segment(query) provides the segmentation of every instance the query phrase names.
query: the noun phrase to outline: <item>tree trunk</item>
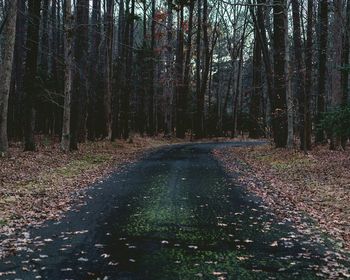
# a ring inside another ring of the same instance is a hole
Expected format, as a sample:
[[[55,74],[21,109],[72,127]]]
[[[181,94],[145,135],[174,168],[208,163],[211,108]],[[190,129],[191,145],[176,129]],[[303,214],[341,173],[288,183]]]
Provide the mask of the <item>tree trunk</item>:
[[[172,0],[167,0],[167,34],[166,53],[165,58],[166,56],[166,65],[165,86],[164,90],[165,94],[165,121],[164,119],[165,125],[165,130],[164,132],[165,136],[171,135],[173,130],[173,124],[172,120],[173,120],[172,114],[173,110],[173,102],[174,82],[173,77],[174,73],[173,64],[173,60],[174,56],[173,51],[173,5]]]
[[[332,65],[332,70],[331,77],[332,81],[331,85],[332,95],[332,108],[335,109],[342,105],[342,97],[341,76],[341,71],[339,71],[339,67],[342,63],[342,48],[343,28],[342,30],[343,22],[343,0],[334,0],[334,16],[332,28],[332,40],[333,44]],[[333,151],[341,148],[340,137],[336,133],[332,133],[330,147]]]
[[[285,148],[287,143],[288,127],[287,115],[286,96],[286,88],[285,65],[285,34],[286,30],[284,24],[285,10],[285,5],[284,0],[273,0],[274,32],[273,44],[274,52],[274,86],[275,90],[274,95],[274,99],[272,103],[272,125],[274,137],[274,141],[277,148]]]
[[[71,132],[71,150],[78,150],[78,142],[82,142],[86,141],[86,130],[87,108],[87,71],[88,49],[88,38],[89,6],[89,0],[77,0],[76,9],[76,28],[74,50],[75,67],[73,85],[72,105]]]
[[[98,85],[100,81],[99,67],[99,63],[100,53],[99,48],[101,41],[101,0],[93,0],[93,7],[91,19],[91,34],[90,39],[92,42],[90,46],[90,60],[89,58],[90,66],[89,83],[88,90],[89,88],[88,117],[88,140],[95,140],[96,136],[97,100],[98,93],[96,92],[100,89]]]
[[[296,76],[296,96],[298,97],[299,109],[299,122],[300,144],[300,148],[302,149],[306,148],[305,141],[305,97],[305,75],[302,57],[301,27],[300,26],[300,6],[298,1],[292,1],[293,26],[294,53],[295,58]]]
[[[105,92],[104,101],[105,125],[106,125],[105,130],[105,134],[108,140],[112,140],[112,88],[113,66],[113,51],[114,17],[114,0],[107,0],[107,16],[105,17],[106,21],[105,25],[106,31],[106,54],[105,52],[106,60],[106,88]]]
[[[35,112],[37,100],[37,72],[38,50],[40,19],[41,0],[29,0],[28,3],[28,25],[26,47],[27,51],[26,60],[24,80],[25,102],[25,118],[24,139],[25,151],[35,151],[36,147],[34,138],[35,120]]]
[[[316,127],[319,126],[322,115],[325,110],[325,97],[326,87],[327,57],[328,35],[328,0],[320,0],[320,16],[319,14],[320,25],[319,27],[320,31],[319,56],[318,79],[318,85],[317,106]],[[316,132],[316,143],[324,143],[325,139],[323,130],[319,129]]]
[[[183,121],[185,112],[184,111],[184,102],[185,102],[183,94],[184,92],[184,81],[183,77],[184,61],[184,29],[183,31],[184,25],[184,8],[182,4],[179,9],[179,13],[178,32],[177,39],[178,47],[177,45],[176,68],[176,88],[177,96],[176,94],[177,99],[176,110],[176,136],[179,138],[185,138],[185,125]]]
[[[260,121],[260,102],[262,94],[263,94],[262,89],[262,56],[261,52],[260,41],[255,34],[254,48],[253,59],[253,87],[251,91],[252,94],[250,102],[250,115],[251,123],[249,131],[249,137],[255,139],[256,139],[262,136],[261,129],[259,125]]]
[[[304,119],[305,126],[304,127],[304,140],[301,148],[305,150],[311,150],[311,137],[312,129],[310,105],[312,93],[312,73],[313,43],[313,0],[308,0],[307,23],[307,37],[305,54],[306,60],[305,90],[304,101],[304,108],[305,112]]]
[[[349,74],[350,68],[349,63],[350,41],[350,10],[350,0],[347,0],[346,9],[346,27],[344,32],[343,41],[342,63],[342,91],[343,89],[342,98],[342,105],[345,106],[348,104],[348,100],[349,94],[348,96],[349,86]]]
[[[155,51],[155,22],[156,2],[155,0],[151,0],[151,21],[152,19],[151,26],[151,55],[150,70],[149,68],[150,74],[150,87],[149,92],[148,113],[148,134],[152,137],[155,133],[155,109],[154,111],[155,103],[155,82],[154,84],[155,76],[155,65],[154,61]]]
[[[201,40],[202,18],[202,0],[197,0],[197,22],[196,55],[196,94],[197,100],[195,123],[195,131],[196,137],[200,137],[201,131],[201,121],[202,109],[204,102],[202,101],[201,94],[201,79],[202,81],[201,73],[201,69],[202,65],[201,60]]]
[[[4,54],[4,58],[0,65],[0,126],[0,156],[8,151],[8,147],[7,122],[8,106],[8,101],[11,81],[11,77],[13,64],[13,59],[16,31],[17,2],[17,0],[9,2],[8,13],[4,28],[4,48],[3,52]]]
[[[71,147],[70,143],[71,139],[71,131],[70,127],[71,121],[71,108],[72,86],[72,80],[73,58],[72,44],[73,40],[73,24],[74,20],[72,12],[71,0],[66,0],[65,5],[65,13],[64,36],[64,46],[65,54],[64,61],[65,59],[64,68],[65,72],[64,91],[64,109],[63,114],[62,133],[61,148],[64,152],[68,152]]]
[[[288,30],[289,28],[288,9],[288,5],[286,5],[285,21],[286,35],[285,33],[286,51],[286,62],[285,67],[286,67],[285,71],[286,75],[287,90],[286,99],[287,97],[287,102],[288,128],[287,148],[292,148],[294,145],[294,115],[293,104],[294,102],[292,88],[292,73],[291,68],[290,49],[289,34]]]
[[[41,46],[41,50],[40,67],[45,76],[47,76],[48,72],[48,64],[49,44],[49,30],[48,26],[49,26],[48,22],[49,18],[48,19],[49,5],[49,0],[44,0],[43,2],[42,23],[42,33]]]

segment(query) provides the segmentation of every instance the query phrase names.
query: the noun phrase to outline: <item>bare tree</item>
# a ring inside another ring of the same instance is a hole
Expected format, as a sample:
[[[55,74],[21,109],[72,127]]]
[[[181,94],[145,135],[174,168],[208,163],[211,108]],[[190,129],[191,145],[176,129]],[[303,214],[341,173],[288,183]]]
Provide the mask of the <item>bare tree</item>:
[[[73,24],[74,18],[72,12],[71,0],[65,0],[65,19],[64,32],[65,62],[65,71],[64,94],[64,109],[63,113],[62,134],[61,147],[64,152],[68,152],[71,147],[70,143],[71,139],[71,131],[70,127],[71,121],[71,108],[72,88],[73,84],[72,83],[73,54],[73,45],[72,47],[73,39]]]
[[[17,5],[17,0],[9,2],[8,13],[4,28],[4,48],[3,52],[4,54],[4,58],[0,65],[0,126],[0,155],[7,152],[8,148],[7,121],[8,107],[8,101],[10,89],[11,78],[13,62],[13,58],[15,41],[16,27]]]

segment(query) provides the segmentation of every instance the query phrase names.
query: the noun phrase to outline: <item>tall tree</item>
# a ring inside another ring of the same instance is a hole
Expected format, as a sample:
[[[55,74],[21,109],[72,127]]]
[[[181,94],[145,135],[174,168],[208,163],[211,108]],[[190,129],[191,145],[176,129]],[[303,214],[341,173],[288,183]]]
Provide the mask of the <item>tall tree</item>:
[[[165,121],[164,119],[165,124],[165,128],[164,132],[166,136],[171,134],[173,130],[173,107],[172,109],[173,101],[174,85],[174,81],[173,74],[174,76],[173,61],[174,54],[173,51],[173,0],[167,0],[167,31],[166,54],[166,62],[165,85],[164,89],[165,93]]]
[[[28,0],[28,25],[26,45],[27,52],[26,56],[25,69],[24,81],[25,101],[25,120],[24,137],[25,145],[24,149],[27,151],[34,151],[36,148],[34,137],[35,123],[35,113],[38,95],[37,96],[38,87],[37,74],[38,54],[40,19],[41,0]]]
[[[288,128],[286,98],[286,87],[285,64],[285,31],[284,14],[286,10],[284,0],[273,0],[273,13],[274,23],[273,21],[274,31],[273,35],[274,61],[274,88],[275,90],[273,100],[271,100],[272,114],[272,125],[275,143],[276,147],[286,147],[287,141]]]
[[[298,1],[292,1],[293,28],[294,53],[295,65],[296,71],[296,95],[298,99],[299,111],[299,132],[301,144],[300,148],[304,149],[305,145],[305,107],[304,101],[306,100],[305,95],[305,77],[304,66],[301,54],[302,54],[301,26],[300,10],[300,6]]]
[[[114,0],[107,0],[107,14],[105,17],[105,26],[106,40],[105,55],[106,63],[105,61],[106,73],[106,87],[104,99],[105,121],[105,134],[108,140],[112,139],[112,91],[113,64],[113,46],[114,24]]]
[[[288,12],[289,2],[287,1],[285,17],[285,26],[286,30],[285,34],[286,50],[285,54],[286,54],[285,70],[286,74],[287,92],[286,96],[287,100],[287,104],[288,128],[287,147],[291,149],[294,145],[294,101],[292,89],[292,79],[291,62],[291,58],[290,51],[291,49],[289,37],[289,21]]]
[[[202,130],[202,114],[204,110],[204,101],[202,97],[201,84],[201,79],[202,81],[201,74],[202,65],[201,60],[201,41],[202,19],[202,0],[197,0],[197,23],[196,46],[196,102],[197,100],[195,125],[196,135],[198,137],[200,137]]]
[[[302,148],[305,150],[311,150],[311,135],[312,131],[311,114],[310,101],[311,103],[312,89],[312,75],[313,69],[312,65],[313,55],[313,0],[308,0],[307,21],[307,39],[305,49],[305,63],[306,67],[305,82],[304,108],[305,112],[304,121],[305,125],[304,126],[304,134],[302,144]]]
[[[185,108],[184,103],[186,102],[184,94],[184,78],[183,74],[184,64],[184,5],[180,2],[178,9],[178,21],[177,44],[176,67],[176,97],[177,101],[176,108],[176,136],[180,138],[184,138],[186,130],[185,127],[185,123],[183,122],[185,113],[184,108]]]
[[[253,55],[253,80],[252,85],[250,107],[250,114],[251,124],[249,128],[249,137],[255,139],[261,137],[261,128],[259,127],[260,121],[260,101],[263,93],[262,90],[262,56],[260,44],[261,44],[255,31],[255,37]]]
[[[89,0],[77,0],[76,5],[76,27],[74,47],[74,59],[75,63],[73,85],[72,107],[71,130],[71,150],[78,150],[78,142],[82,142],[86,140],[86,131],[87,109],[87,98],[88,94],[87,83],[87,71],[88,49],[88,34],[89,12]]]
[[[100,78],[99,69],[100,62],[99,61],[100,55],[101,33],[101,0],[93,0],[93,4],[91,17],[90,48],[89,62],[90,62],[88,87],[89,91],[88,114],[88,136],[89,140],[95,140],[96,136],[97,110],[97,106],[98,94]]]
[[[343,44],[342,44],[344,28],[343,27],[343,8],[344,8],[342,0],[334,0],[333,3],[334,9],[332,27],[332,42],[333,46],[332,51],[332,61],[331,84],[332,97],[331,101],[332,109],[337,109],[342,103],[343,94],[341,84],[341,72],[339,68],[342,64],[342,50]],[[341,140],[334,132],[331,137],[330,149],[334,150],[340,148]]]
[[[8,101],[10,89],[11,78],[13,62],[13,58],[15,42],[16,28],[17,4],[17,0],[9,2],[8,13],[5,24],[4,31],[4,59],[0,63],[0,124],[0,155],[8,151],[7,119],[8,109]]]
[[[156,33],[156,21],[155,17],[156,13],[156,0],[151,0],[151,35],[150,33],[151,38],[151,42],[150,49],[151,53],[150,62],[150,86],[149,90],[148,113],[148,134],[152,136],[155,134],[155,86],[154,82],[155,78],[155,53],[156,37],[155,39]]]
[[[64,152],[68,152],[71,148],[70,142],[71,140],[71,131],[70,127],[71,121],[71,107],[72,89],[73,83],[72,85],[73,53],[72,47],[73,39],[73,24],[74,18],[72,12],[72,7],[71,0],[65,0],[65,10],[64,41],[64,47],[65,51],[64,64],[65,75],[64,88],[64,104],[63,119],[62,134],[61,147]]]
[[[345,27],[343,38],[343,42],[342,63],[342,78],[341,76],[342,84],[343,97],[342,100],[342,105],[346,106],[348,103],[349,93],[348,95],[349,89],[349,75],[350,67],[349,63],[350,45],[350,0],[346,0],[346,16],[344,25]]]
[[[318,57],[319,55],[318,76],[318,86],[317,105],[316,126],[320,125],[320,121],[325,110],[325,104],[326,82],[327,55],[328,37],[328,0],[320,0],[320,9],[319,19],[320,23],[319,27],[320,33],[319,46]],[[317,129],[316,134],[316,138],[315,136],[316,143],[322,143],[324,140],[324,133],[321,129]]]

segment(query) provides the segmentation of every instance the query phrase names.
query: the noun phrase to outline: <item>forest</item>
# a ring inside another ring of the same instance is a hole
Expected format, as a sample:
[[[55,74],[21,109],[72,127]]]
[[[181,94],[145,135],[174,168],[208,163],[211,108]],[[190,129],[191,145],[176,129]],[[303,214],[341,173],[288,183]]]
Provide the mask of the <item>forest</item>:
[[[350,129],[349,77],[350,67],[350,0],[0,0],[0,280],[31,279],[141,279],[145,280],[228,279],[325,279],[329,280],[350,279],[350,151],[349,147]]]
[[[98,140],[131,139],[133,134],[184,138],[188,136],[195,139],[217,136],[232,137],[249,134],[250,138],[271,138],[277,147],[299,147],[306,152],[316,144],[329,142],[331,149],[345,149],[349,134],[350,110],[348,104],[349,68],[350,1],[340,0],[330,1],[241,0],[0,0],[0,152],[6,153],[9,143],[23,141],[24,151],[34,151],[40,136],[59,140],[63,151],[77,150],[79,143]]]

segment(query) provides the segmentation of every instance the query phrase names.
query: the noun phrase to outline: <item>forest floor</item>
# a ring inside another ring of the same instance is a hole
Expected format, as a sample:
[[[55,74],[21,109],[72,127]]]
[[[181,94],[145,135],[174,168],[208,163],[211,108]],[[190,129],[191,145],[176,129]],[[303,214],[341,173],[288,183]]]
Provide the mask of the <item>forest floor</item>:
[[[336,241],[337,247],[350,251],[350,151],[330,151],[325,147],[317,147],[306,155],[298,150],[275,149],[270,144],[248,148],[234,147],[223,150],[214,151],[215,156],[222,162],[228,171],[235,174],[239,173],[239,181],[247,186],[249,190],[260,197],[282,218],[288,219],[298,224],[299,230],[305,232],[310,231],[310,227],[302,218],[306,214],[316,221],[315,226],[325,233],[331,235]]]

